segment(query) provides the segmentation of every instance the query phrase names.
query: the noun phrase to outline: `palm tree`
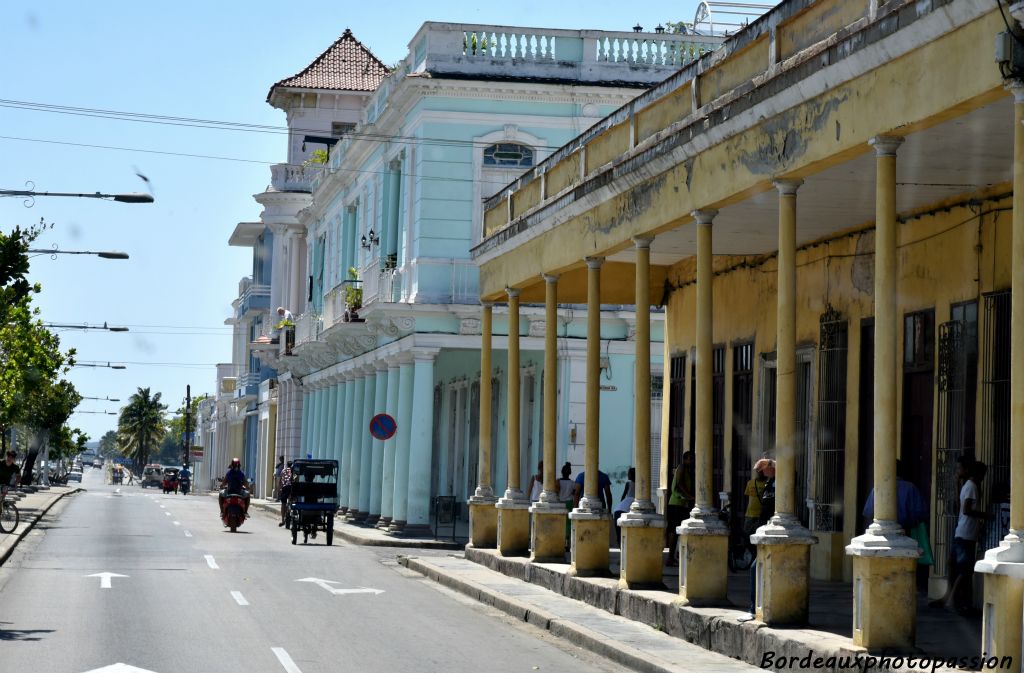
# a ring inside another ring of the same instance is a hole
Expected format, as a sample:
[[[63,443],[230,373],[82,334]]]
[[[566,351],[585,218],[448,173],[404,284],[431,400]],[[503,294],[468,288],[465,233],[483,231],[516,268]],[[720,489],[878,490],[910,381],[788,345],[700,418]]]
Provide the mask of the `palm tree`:
[[[161,393],[151,394],[150,388],[139,388],[129,399],[127,404],[121,411],[118,423],[118,432],[119,444],[124,454],[133,460],[137,468],[143,466],[149,462],[150,451],[162,440],[166,430],[164,419],[164,412],[168,407],[161,403]]]

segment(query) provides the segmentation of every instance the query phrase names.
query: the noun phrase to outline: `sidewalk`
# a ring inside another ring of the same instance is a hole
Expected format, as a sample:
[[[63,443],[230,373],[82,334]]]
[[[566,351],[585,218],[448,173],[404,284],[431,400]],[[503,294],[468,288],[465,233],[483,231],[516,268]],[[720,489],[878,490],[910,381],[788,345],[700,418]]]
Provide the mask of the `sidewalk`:
[[[355,545],[368,546],[446,550],[462,550],[465,546],[463,542],[414,537],[401,537],[373,527],[349,523],[340,517],[336,517],[334,526],[335,534],[338,538]],[[279,522],[280,518],[280,502],[271,500],[253,498],[250,502],[250,511],[254,510],[272,514]]]
[[[8,534],[0,533],[0,566],[8,559],[17,545],[46,513],[59,501],[65,496],[86,490],[80,487],[54,486],[48,489],[22,495],[15,503],[19,511],[20,518],[18,526],[13,533]]]
[[[578,646],[641,673],[752,673],[761,669],[744,662],[711,651],[638,622],[586,604],[540,587],[518,581],[467,560],[453,556],[425,559],[403,556],[398,559],[402,565],[459,592],[545,630]]]
[[[745,607],[749,598],[749,576],[747,572],[729,573],[728,596],[734,607],[698,608],[679,604],[677,568],[665,568],[665,590],[628,590],[618,588],[618,549],[611,550],[611,576],[604,578],[584,578],[569,576],[569,564],[531,563],[527,557],[503,557],[495,550],[466,547],[465,558],[522,584],[539,586],[566,597],[644,625],[727,656],[737,657],[750,664],[760,666],[767,656],[804,658],[810,651],[812,660],[817,657],[834,661],[835,665],[811,668],[826,673],[863,670],[841,664],[857,654],[865,655],[867,651],[852,644],[852,594],[850,585],[843,583],[811,581],[810,625],[802,628],[771,627],[756,621],[741,623],[736,620],[746,613]],[[947,659],[951,657],[977,656],[980,652],[980,620],[964,619],[946,611],[929,609],[922,594],[918,607],[918,648],[909,654],[921,658]]]

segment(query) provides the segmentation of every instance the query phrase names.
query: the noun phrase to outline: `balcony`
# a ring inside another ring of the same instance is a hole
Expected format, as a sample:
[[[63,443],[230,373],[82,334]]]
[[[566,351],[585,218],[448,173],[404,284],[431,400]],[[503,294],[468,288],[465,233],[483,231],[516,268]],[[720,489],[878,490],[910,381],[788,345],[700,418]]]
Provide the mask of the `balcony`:
[[[321,166],[294,165],[284,163],[271,165],[271,190],[281,192],[311,192],[313,178],[321,172]]]
[[[255,398],[258,394],[262,376],[261,372],[257,372],[247,371],[236,379],[235,387],[233,393],[236,400],[247,398]]]
[[[374,303],[394,303],[402,300],[402,281],[401,272],[396,268],[380,269],[379,261],[375,260],[360,270],[360,277],[362,281],[363,294],[362,301],[363,306],[368,306]]]
[[[270,301],[271,289],[269,285],[258,285],[249,283],[241,293],[239,299],[239,315],[243,317],[248,316],[251,312],[262,311],[269,311],[270,307]]]
[[[295,332],[295,347],[316,341],[322,329],[323,325],[322,316],[312,311],[309,311],[299,316],[296,321]]]

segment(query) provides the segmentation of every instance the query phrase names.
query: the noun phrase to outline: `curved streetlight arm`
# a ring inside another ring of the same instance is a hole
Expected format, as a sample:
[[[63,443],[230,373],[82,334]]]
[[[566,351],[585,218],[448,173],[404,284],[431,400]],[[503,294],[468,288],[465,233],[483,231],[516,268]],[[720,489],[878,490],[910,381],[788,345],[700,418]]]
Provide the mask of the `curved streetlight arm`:
[[[106,322],[101,326],[97,325],[81,324],[70,324],[48,323],[43,323],[44,327],[59,329],[104,330],[112,332],[128,332],[130,328],[123,326],[108,326]]]
[[[108,259],[114,259],[125,260],[129,259],[129,255],[121,251],[72,251],[52,249],[28,249],[27,252],[34,254],[45,254],[53,256],[60,254],[77,255],[95,255],[101,258]]]
[[[42,192],[30,190],[12,190],[0,189],[0,197],[28,197],[47,196],[64,197],[91,198],[109,200],[125,203],[153,203],[154,199],[152,195],[138,192],[115,194],[106,194],[98,192],[92,193],[72,193]]]

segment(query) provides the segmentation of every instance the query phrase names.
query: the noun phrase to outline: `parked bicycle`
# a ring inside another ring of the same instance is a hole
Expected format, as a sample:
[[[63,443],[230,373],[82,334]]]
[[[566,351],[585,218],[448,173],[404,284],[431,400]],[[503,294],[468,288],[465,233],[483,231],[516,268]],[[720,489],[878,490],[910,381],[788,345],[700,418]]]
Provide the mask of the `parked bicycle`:
[[[20,517],[18,509],[13,500],[7,498],[8,488],[5,486],[0,489],[0,532],[7,533],[11,533],[15,530],[19,523]]]

